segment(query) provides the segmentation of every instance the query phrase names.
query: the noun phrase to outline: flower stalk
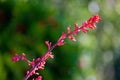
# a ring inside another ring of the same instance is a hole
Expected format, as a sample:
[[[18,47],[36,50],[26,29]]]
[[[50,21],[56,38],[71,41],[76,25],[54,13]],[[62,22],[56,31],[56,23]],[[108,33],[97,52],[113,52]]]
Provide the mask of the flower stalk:
[[[53,53],[52,55],[52,50],[57,46],[62,46],[66,43],[63,41],[67,38],[68,38],[73,41],[77,41],[76,40],[74,36],[77,36],[78,32],[81,31],[85,33],[89,32],[88,31],[88,29],[94,29],[96,28],[95,23],[98,23],[101,19],[99,15],[95,15],[91,17],[86,21],[82,23],[82,26],[80,26],[77,24],[74,25],[74,28],[71,32],[70,27],[69,25],[67,28],[67,33],[63,32],[62,33],[62,34],[59,38],[55,44],[51,44],[53,43],[49,41],[45,41],[46,46],[47,44],[48,49],[46,53],[40,58],[32,59],[34,60],[30,61],[27,59],[25,54],[23,52],[22,56],[21,56],[17,54],[12,58],[13,63],[14,62],[18,62],[16,61],[22,60],[27,61],[29,66],[31,66],[31,68],[29,71],[28,69],[24,78],[24,80],[28,80],[30,76],[34,75],[38,75],[38,77],[34,79],[34,78],[31,80],[42,80],[42,76],[39,75],[39,73],[37,73],[37,70],[43,70],[47,59],[50,58],[54,58]]]

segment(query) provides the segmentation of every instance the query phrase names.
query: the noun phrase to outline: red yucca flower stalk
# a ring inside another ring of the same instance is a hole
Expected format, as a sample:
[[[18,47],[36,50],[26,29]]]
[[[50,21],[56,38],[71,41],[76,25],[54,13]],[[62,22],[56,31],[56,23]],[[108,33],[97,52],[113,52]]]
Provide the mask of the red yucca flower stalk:
[[[27,59],[25,54],[23,52],[22,56],[21,56],[17,54],[15,54],[15,55],[12,59],[13,62],[18,62],[16,61],[22,60],[27,61],[29,66],[31,66],[31,69],[29,70],[27,70],[26,75],[24,78],[24,80],[28,80],[29,77],[33,75],[37,75],[39,76],[35,79],[33,78],[32,80],[42,80],[42,76],[39,75],[39,73],[37,73],[37,70],[43,70],[47,59],[50,58],[54,58],[54,57],[51,51],[57,46],[61,46],[65,44],[64,40],[67,38],[68,38],[73,41],[77,41],[76,40],[74,36],[77,36],[78,32],[81,31],[85,33],[89,32],[88,31],[88,29],[94,29],[96,28],[95,23],[99,22],[101,19],[99,15],[95,15],[91,17],[86,21],[82,23],[82,26],[80,26],[77,24],[74,25],[74,28],[71,32],[70,27],[69,25],[67,28],[67,33],[63,32],[62,33],[62,34],[59,38],[57,42],[55,44],[51,44],[53,43],[49,41],[45,41],[46,46],[47,44],[48,49],[47,51],[42,57],[34,59],[31,61],[30,61]]]

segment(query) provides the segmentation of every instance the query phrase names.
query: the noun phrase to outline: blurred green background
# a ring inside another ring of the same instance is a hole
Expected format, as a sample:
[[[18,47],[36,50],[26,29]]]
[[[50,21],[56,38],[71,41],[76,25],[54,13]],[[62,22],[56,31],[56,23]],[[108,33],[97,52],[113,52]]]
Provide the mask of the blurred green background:
[[[45,70],[38,72],[43,76],[43,80],[120,80],[120,0],[0,0],[0,80],[23,80],[25,72],[29,67],[26,62],[22,61],[15,63],[11,61],[12,56],[16,53],[20,54],[25,53],[30,60],[34,58],[42,56],[47,50],[47,46],[43,43],[47,40],[52,41],[50,42],[55,43],[63,31],[65,32],[68,25],[71,25],[71,28],[74,28],[74,23],[78,23],[80,25],[84,21],[94,14],[98,14],[102,17],[102,21],[97,24],[97,29],[91,31],[87,34],[80,32],[77,37],[77,42],[73,42],[67,39],[65,45],[60,47],[56,47],[53,51],[55,58],[53,59],[48,59],[45,66]]]

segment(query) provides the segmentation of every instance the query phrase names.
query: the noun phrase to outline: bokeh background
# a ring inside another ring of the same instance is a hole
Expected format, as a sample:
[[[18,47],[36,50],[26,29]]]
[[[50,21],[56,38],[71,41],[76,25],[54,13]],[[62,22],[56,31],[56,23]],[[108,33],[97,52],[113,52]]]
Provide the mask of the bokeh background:
[[[34,58],[42,56],[47,50],[47,46],[43,43],[47,40],[52,41],[50,42],[55,43],[63,31],[65,32],[68,25],[71,25],[71,28],[74,28],[74,23],[78,23],[79,25],[86,20],[91,16],[95,14],[99,14],[103,20],[97,24],[97,29],[93,30],[86,34],[80,32],[78,36],[76,37],[77,41],[73,42],[67,39],[66,40],[66,45],[60,47],[56,47],[53,51],[55,58],[53,59],[48,59],[44,70],[38,72],[43,76],[43,80],[120,80],[120,0],[0,0],[0,80],[23,80],[24,75],[26,70],[30,68],[26,62],[22,61],[15,63],[11,61],[12,56],[16,53],[20,54],[25,53],[30,60]]]

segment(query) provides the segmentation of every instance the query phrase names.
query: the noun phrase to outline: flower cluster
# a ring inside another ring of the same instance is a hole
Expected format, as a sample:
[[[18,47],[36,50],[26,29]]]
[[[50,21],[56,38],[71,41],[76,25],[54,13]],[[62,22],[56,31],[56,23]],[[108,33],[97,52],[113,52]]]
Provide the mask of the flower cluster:
[[[70,26],[67,27],[67,34],[63,32],[60,38],[58,39],[57,44],[58,46],[61,46],[65,44],[64,40],[65,38],[69,38],[70,40],[72,40],[72,41],[76,41],[76,40],[74,36],[77,36],[77,35],[79,31],[82,31],[82,32],[87,33],[88,32],[88,29],[95,29],[96,28],[95,23],[99,22],[101,19],[99,15],[95,15],[89,18],[88,20],[82,23],[82,26],[81,27],[77,24],[74,25],[74,30],[73,31],[70,31]],[[74,36],[73,35],[74,35]]]
[[[22,56],[21,56],[17,54],[12,58],[13,63],[14,62],[18,62],[16,61],[22,60],[27,61],[29,66],[31,66],[31,69],[29,70],[27,70],[26,75],[24,78],[24,80],[28,80],[29,77],[33,75],[37,75],[39,76],[35,79],[33,78],[32,80],[42,80],[42,75],[41,77],[37,71],[38,70],[43,70],[47,59],[50,58],[54,58],[54,56],[53,56],[51,51],[57,46],[61,46],[65,44],[64,40],[67,38],[68,38],[73,41],[77,41],[76,40],[74,36],[77,36],[78,32],[81,31],[85,33],[89,32],[88,31],[88,29],[94,29],[96,28],[95,23],[99,22],[101,19],[99,15],[95,15],[91,17],[86,21],[82,23],[82,26],[80,26],[77,24],[74,25],[74,30],[71,31],[70,28],[70,26],[67,27],[67,33],[63,32],[62,35],[61,35],[56,43],[52,45],[52,42],[48,41],[45,41],[46,46],[47,44],[48,50],[41,58],[32,59],[34,60],[30,61],[27,59],[25,54],[23,52]]]
[[[89,28],[92,29],[96,28],[95,23],[97,23],[100,19],[101,21],[101,19],[99,15],[94,15],[96,16],[92,16],[91,18],[84,22],[82,24],[81,30],[85,33],[89,32],[88,31],[87,29]]]
[[[19,54],[15,54],[15,55],[12,59],[13,62],[18,62],[16,61],[22,60],[26,61],[27,59],[25,54],[23,52],[21,57]]]

